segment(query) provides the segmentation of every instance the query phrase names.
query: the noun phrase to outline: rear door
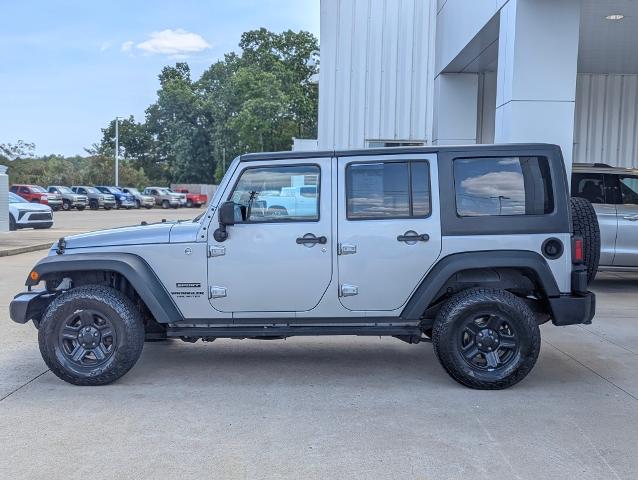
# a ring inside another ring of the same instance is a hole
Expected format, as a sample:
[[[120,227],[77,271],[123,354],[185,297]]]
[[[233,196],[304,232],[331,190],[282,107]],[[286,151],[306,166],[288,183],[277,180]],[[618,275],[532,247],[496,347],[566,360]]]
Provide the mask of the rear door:
[[[597,215],[600,229],[601,239],[600,266],[609,266],[613,264],[616,247],[616,241],[618,226],[617,208],[614,190],[614,185],[610,183],[610,177],[601,173],[591,172],[576,172],[572,174],[571,193],[572,197],[578,197],[587,199],[592,203]],[[613,177],[611,181],[613,184]]]
[[[606,182],[615,182],[618,202],[616,206],[617,212],[618,229],[616,241],[616,250],[613,263],[614,266],[623,267],[638,267],[638,176],[634,175],[606,175]]]
[[[338,159],[338,248],[339,294],[342,305],[350,310],[388,311],[398,309],[407,302],[408,298],[437,258],[441,250],[441,237],[438,196],[430,193],[438,191],[438,180],[435,154],[412,154],[397,156],[342,157]]]

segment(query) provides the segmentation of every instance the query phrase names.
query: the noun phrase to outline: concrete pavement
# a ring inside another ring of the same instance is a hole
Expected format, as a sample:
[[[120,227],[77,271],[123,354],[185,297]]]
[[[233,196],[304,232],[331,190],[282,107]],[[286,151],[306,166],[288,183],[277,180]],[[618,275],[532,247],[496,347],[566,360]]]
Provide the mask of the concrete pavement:
[[[37,333],[31,324],[21,326],[9,321],[7,305],[13,294],[21,290],[26,273],[43,252],[0,258],[0,478],[238,478],[402,478],[634,479],[638,469],[638,321],[635,317],[638,276],[605,274],[596,282],[598,313],[591,327],[542,325],[543,345],[537,367],[522,383],[506,391],[484,392],[465,389],[451,380],[435,360],[430,344],[409,345],[393,339],[343,337],[299,338],[272,341],[220,340],[210,344],[187,344],[180,341],[146,344],[139,364],[118,382],[106,387],[75,387],[64,383],[47,370],[37,349]]]

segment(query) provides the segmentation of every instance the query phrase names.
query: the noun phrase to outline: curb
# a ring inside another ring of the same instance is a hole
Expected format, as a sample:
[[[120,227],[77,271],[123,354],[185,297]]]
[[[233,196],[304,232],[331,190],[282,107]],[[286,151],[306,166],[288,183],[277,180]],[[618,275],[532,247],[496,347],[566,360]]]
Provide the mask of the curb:
[[[48,243],[38,244],[21,247],[2,249],[0,249],[0,257],[4,257],[37,251],[49,249],[54,242],[50,242]]]

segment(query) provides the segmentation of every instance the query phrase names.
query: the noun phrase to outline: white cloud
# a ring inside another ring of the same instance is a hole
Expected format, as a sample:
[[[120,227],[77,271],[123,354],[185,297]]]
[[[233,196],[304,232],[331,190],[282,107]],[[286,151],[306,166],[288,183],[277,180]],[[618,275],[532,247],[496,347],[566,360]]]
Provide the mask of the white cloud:
[[[123,52],[127,52],[128,51],[133,47],[134,43],[133,41],[126,41],[121,45],[121,49]]]
[[[165,30],[151,33],[149,39],[136,45],[137,48],[147,53],[152,54],[183,55],[202,51],[212,47],[201,35],[180,29],[173,30],[169,29]]]

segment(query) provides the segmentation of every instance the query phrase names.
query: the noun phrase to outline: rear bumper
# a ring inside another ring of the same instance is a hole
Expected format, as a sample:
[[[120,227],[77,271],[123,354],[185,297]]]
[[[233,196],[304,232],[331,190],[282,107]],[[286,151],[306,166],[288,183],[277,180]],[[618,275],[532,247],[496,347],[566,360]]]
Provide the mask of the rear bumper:
[[[37,326],[44,311],[55,295],[44,290],[34,291],[18,293],[11,302],[9,308],[10,314],[10,318],[17,323],[24,324],[30,320],[34,320],[34,324]]]
[[[591,292],[587,292],[582,295],[561,295],[560,297],[548,298],[552,312],[552,323],[558,326],[562,326],[578,324],[591,324],[592,320],[594,316],[596,303],[595,294]]]

